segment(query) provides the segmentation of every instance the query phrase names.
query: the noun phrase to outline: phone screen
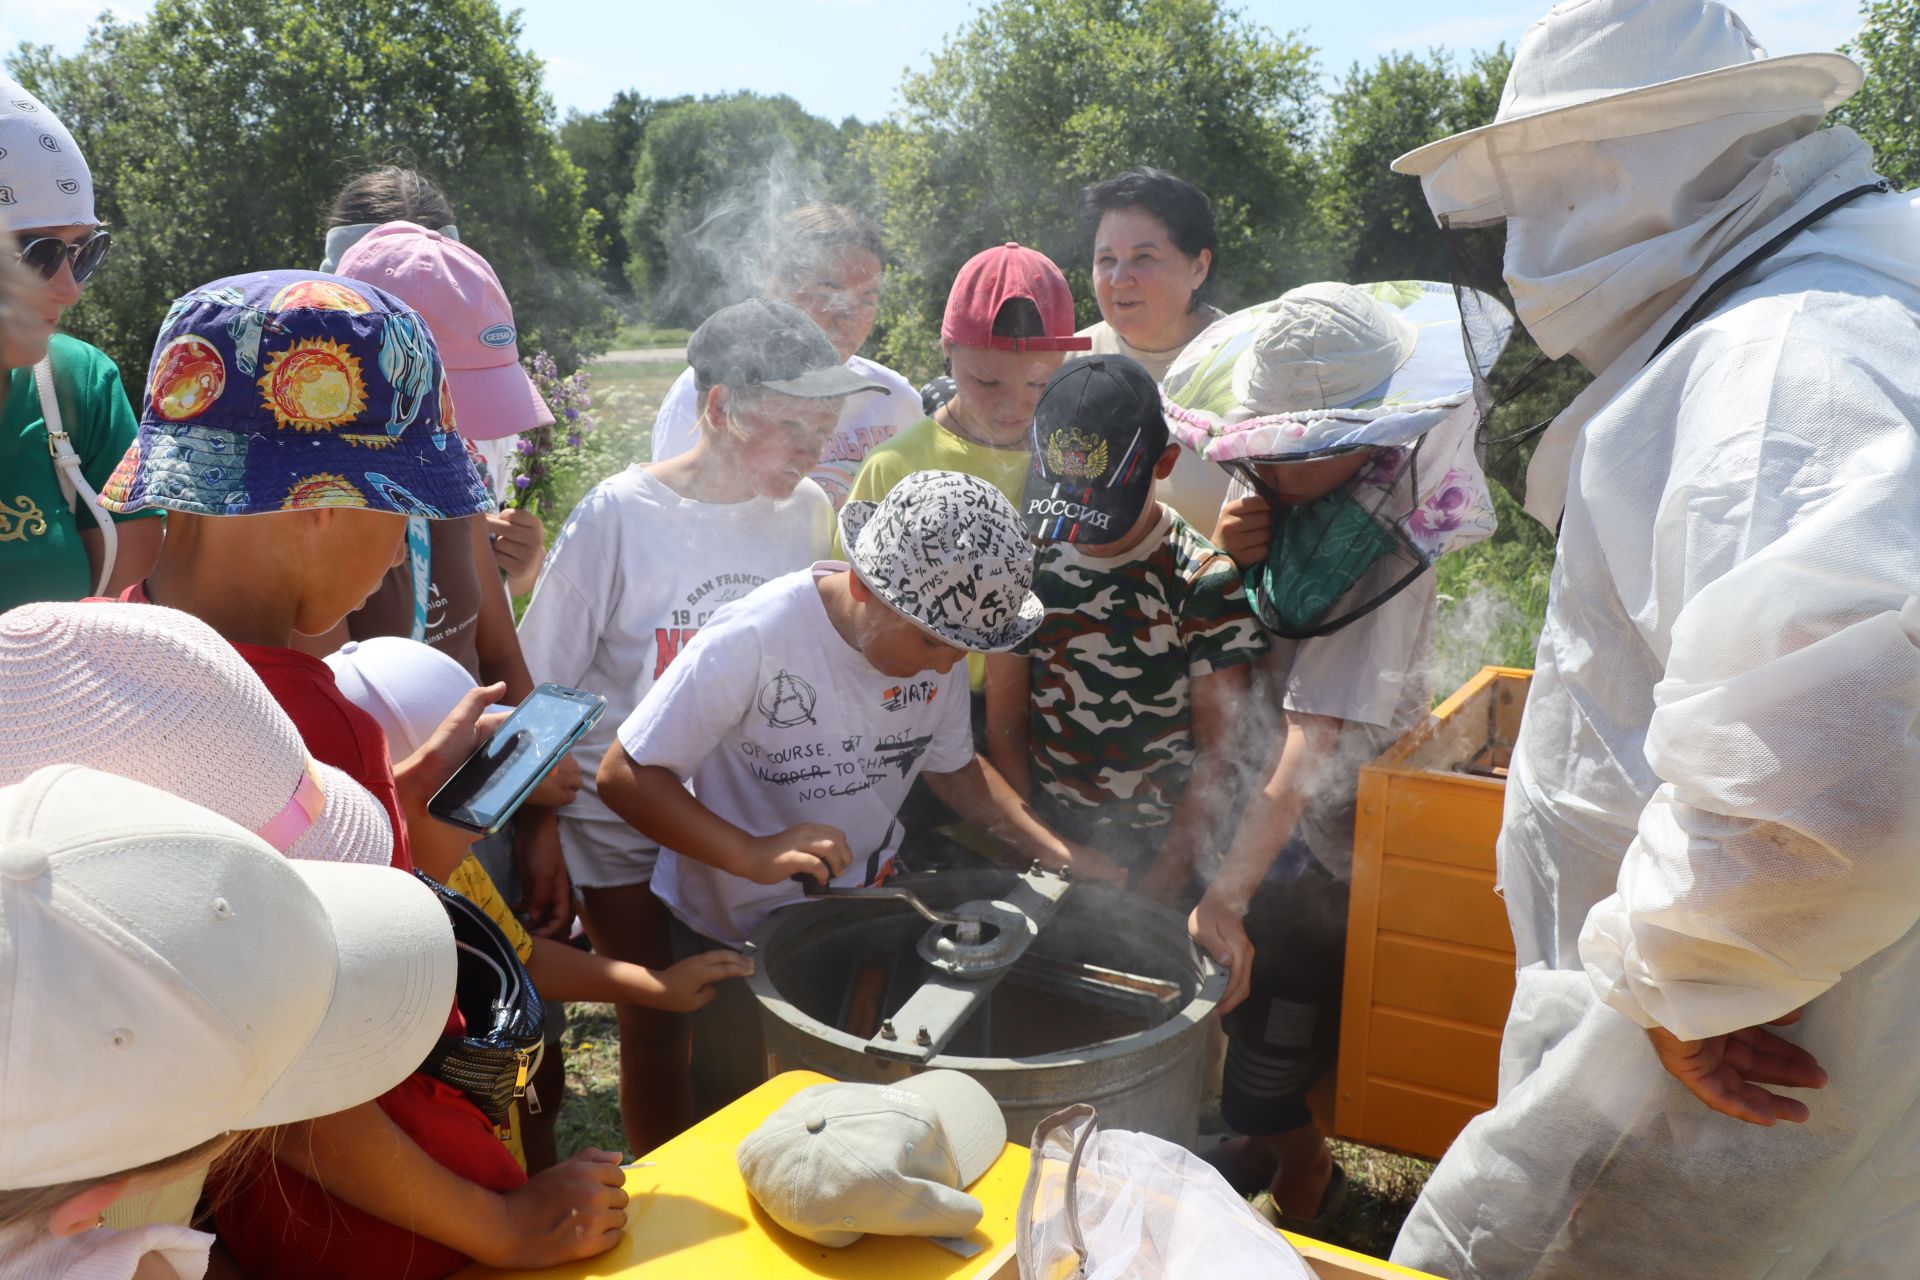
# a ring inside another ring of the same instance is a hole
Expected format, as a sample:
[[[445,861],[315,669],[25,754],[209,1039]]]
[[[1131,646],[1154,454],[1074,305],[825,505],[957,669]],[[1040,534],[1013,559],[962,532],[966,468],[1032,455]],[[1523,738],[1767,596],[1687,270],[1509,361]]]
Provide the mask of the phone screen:
[[[559,759],[599,717],[605,706],[604,698],[554,685],[543,685],[536,688],[487,741],[464,762],[428,805],[433,815],[469,829],[489,833],[498,829]]]

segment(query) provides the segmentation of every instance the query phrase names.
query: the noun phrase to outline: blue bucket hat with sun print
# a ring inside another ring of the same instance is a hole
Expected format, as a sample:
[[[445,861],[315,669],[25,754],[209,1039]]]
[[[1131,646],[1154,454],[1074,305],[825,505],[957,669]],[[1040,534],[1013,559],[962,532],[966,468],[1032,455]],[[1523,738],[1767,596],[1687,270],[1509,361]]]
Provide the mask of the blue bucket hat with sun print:
[[[119,513],[154,507],[206,515],[243,515],[324,507],[364,508],[432,519],[457,518],[494,509],[459,436],[439,354],[427,326],[413,309],[373,285],[315,272],[282,270],[227,277],[176,298],[161,326],[145,383],[138,435],[101,494],[104,507]]]

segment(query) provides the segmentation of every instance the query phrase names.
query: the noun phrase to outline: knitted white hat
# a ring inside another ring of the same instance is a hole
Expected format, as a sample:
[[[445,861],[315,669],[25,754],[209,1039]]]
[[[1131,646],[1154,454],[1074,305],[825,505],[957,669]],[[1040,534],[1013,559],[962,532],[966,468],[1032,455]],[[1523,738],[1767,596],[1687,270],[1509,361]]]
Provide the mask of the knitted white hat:
[[[853,571],[880,599],[937,638],[972,652],[1009,650],[1032,633],[1042,620],[1045,608],[1032,592],[1033,548],[1017,509],[996,487],[973,475],[944,471],[922,471],[903,478],[880,503],[848,501],[840,515],[842,541]]]
[[[385,636],[349,642],[325,659],[343,695],[382,724],[393,761],[405,760],[423,745],[466,694],[476,687],[474,679],[457,660],[425,643],[402,637]]]
[[[59,119],[17,81],[0,74],[0,231],[9,232],[33,228],[98,224],[93,202],[93,186],[89,169],[73,137]]]
[[[291,861],[219,814],[125,777],[69,765],[39,770],[17,785],[0,786],[0,1044],[0,1187],[15,1189],[102,1177],[175,1155],[229,1131],[271,1127],[340,1111],[377,1096],[416,1070],[443,1030],[456,981],[456,952],[447,913],[428,886],[396,868]]]
[[[203,806],[264,838],[291,858],[387,865],[392,860],[393,834],[384,809],[369,792],[341,770],[313,761],[294,725],[235,649],[200,619],[158,605],[100,603],[32,603],[0,615],[0,785],[16,783],[48,764],[75,763],[145,782]]]

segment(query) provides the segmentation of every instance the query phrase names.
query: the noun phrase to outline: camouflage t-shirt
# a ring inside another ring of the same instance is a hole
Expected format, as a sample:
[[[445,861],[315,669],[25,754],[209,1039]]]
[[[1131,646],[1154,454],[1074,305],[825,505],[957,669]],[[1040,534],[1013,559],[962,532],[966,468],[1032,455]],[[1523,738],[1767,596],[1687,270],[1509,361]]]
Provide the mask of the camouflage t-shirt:
[[[1047,544],[1036,556],[1035,590],[1047,608],[1043,623],[1020,650],[1031,656],[1029,722],[1036,799],[1089,837],[1101,829],[1143,831],[1165,827],[1187,781],[1195,753],[1191,727],[1190,680],[1261,657],[1269,646],[1245,596],[1239,572],[1229,557],[1163,504],[1160,523],[1141,544],[1118,558],[1092,558],[1066,543]]]

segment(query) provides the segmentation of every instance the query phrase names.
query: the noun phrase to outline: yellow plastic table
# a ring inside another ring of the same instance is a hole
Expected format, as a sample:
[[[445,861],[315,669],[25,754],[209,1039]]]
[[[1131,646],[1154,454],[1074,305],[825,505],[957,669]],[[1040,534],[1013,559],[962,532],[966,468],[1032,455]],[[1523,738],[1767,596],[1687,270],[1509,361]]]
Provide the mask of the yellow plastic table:
[[[795,1092],[830,1079],[813,1072],[782,1073],[644,1157],[652,1166],[627,1170],[625,1187],[631,1198],[626,1233],[615,1249],[590,1260],[534,1272],[505,1272],[476,1266],[459,1273],[459,1280],[520,1276],[554,1280],[630,1277],[634,1280],[783,1280],[790,1277],[829,1277],[838,1280],[981,1280],[1018,1273],[1013,1265],[1016,1212],[1029,1165],[1027,1149],[1010,1143],[994,1166],[968,1189],[986,1208],[982,1222],[967,1239],[982,1248],[969,1259],[922,1238],[868,1236],[843,1249],[826,1248],[787,1232],[768,1217],[748,1193],[734,1157],[738,1143]]]
[[[831,1080],[813,1072],[794,1071],[781,1074],[644,1157],[652,1165],[628,1169],[624,1185],[630,1196],[626,1232],[614,1249],[593,1259],[534,1272],[468,1267],[454,1280],[798,1280],[805,1276],[838,1280],[1018,1280],[1015,1246],[1016,1216],[1029,1165],[1029,1150],[1010,1142],[997,1162],[969,1190],[985,1207],[982,1222],[967,1239],[981,1249],[968,1259],[921,1238],[867,1236],[845,1249],[828,1249],[793,1235],[772,1221],[747,1192],[735,1159],[737,1144],[772,1112],[801,1089]],[[1437,1278],[1290,1233],[1288,1237],[1320,1280],[1433,1280]]]

